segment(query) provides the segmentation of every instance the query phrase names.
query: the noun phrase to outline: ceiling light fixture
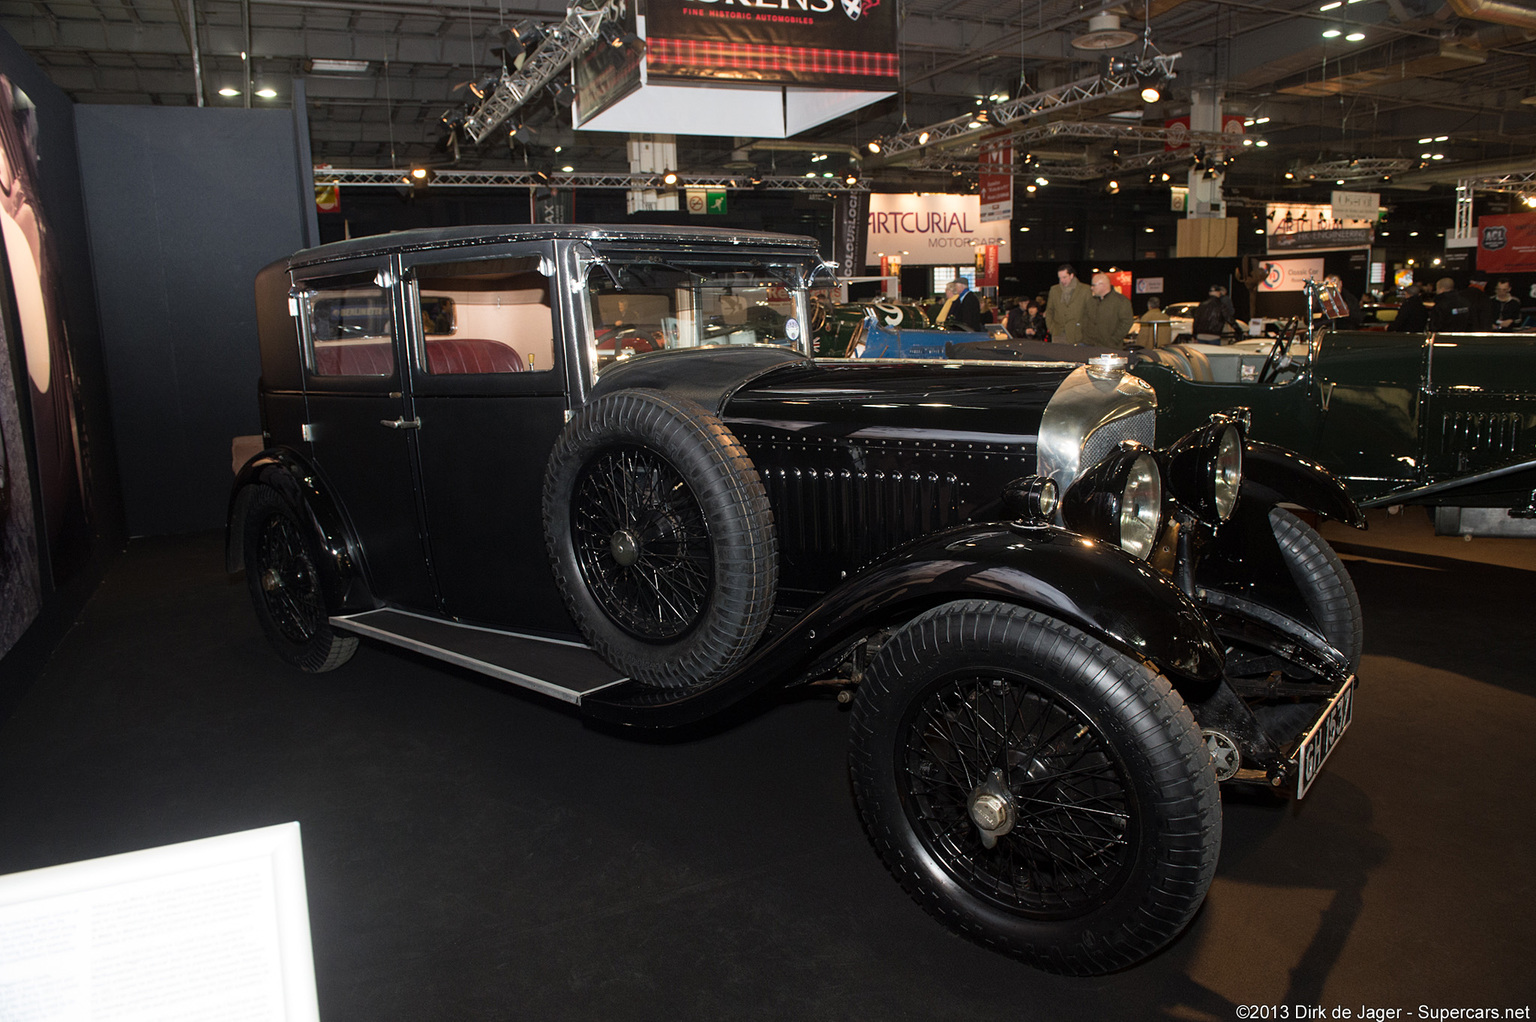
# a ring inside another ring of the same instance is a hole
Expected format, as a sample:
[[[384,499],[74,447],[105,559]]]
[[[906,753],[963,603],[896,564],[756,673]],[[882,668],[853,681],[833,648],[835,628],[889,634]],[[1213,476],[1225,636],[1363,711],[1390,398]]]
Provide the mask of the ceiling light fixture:
[[[270,99],[275,98],[278,94],[276,90],[269,87],[265,87],[256,90],[255,95],[262,98]]]
[[[241,95],[241,90],[227,86],[218,90],[218,94],[225,97],[235,97]]]
[[[1355,42],[1359,42],[1365,40],[1365,35],[1363,32],[1355,31],[1345,36],[1346,41]]]
[[[1110,50],[1125,46],[1137,41],[1137,34],[1122,28],[1119,16],[1108,12],[1102,12],[1089,18],[1087,32],[1072,39],[1071,44],[1074,48],[1089,50]]]
[[[369,68],[369,62],[364,60],[321,58],[314,58],[309,61],[309,70],[314,73],[323,73],[360,74],[366,72]]]
[[[574,169],[573,165],[565,165],[561,167],[561,171],[565,173],[572,173]]]
[[[1341,29],[1331,28],[1325,30],[1321,33],[1323,38],[1331,39],[1339,37],[1342,33]]]

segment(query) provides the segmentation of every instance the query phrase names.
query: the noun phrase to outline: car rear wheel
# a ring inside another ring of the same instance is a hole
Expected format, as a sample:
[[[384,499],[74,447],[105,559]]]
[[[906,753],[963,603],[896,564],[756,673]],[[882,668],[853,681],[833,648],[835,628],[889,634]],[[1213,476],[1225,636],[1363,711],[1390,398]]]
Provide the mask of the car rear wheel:
[[[1198,909],[1213,876],[1220,845],[1221,811],[1210,757],[1187,707],[1164,678],[1102,643],[1056,620],[1006,604],[974,601],[944,605],[919,617],[883,644],[854,699],[850,761],[855,796],[864,825],[885,863],[910,895],[947,926],[982,944],[1004,950],[1052,972],[1098,975],[1138,963],[1174,938]]]
[[[694,402],[653,391],[632,390],[601,396],[573,417],[554,448],[544,484],[544,528],[557,583],[572,618],[598,653],[633,679],[660,689],[686,689],[709,684],[737,666],[762,636],[772,610],[777,581],[777,551],[770,507],[762,483],[744,448],[717,417]]]
[[[347,661],[355,653],[359,639],[338,634],[331,628],[317,570],[318,556],[308,529],[289,505],[270,487],[257,485],[252,491],[244,521],[243,548],[247,581],[257,617],[270,642],[285,661],[311,674],[333,670]]]

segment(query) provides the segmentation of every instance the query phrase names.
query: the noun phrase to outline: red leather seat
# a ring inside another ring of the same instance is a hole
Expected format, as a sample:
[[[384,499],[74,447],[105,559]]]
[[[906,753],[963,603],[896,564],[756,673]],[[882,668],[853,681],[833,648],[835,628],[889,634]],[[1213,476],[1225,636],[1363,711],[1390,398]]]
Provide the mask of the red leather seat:
[[[394,371],[393,346],[390,341],[377,342],[329,344],[316,347],[316,374],[323,376],[391,376]]]
[[[476,374],[522,372],[525,366],[518,352],[504,344],[492,340],[468,338],[430,338],[426,340],[427,367],[432,374]]]

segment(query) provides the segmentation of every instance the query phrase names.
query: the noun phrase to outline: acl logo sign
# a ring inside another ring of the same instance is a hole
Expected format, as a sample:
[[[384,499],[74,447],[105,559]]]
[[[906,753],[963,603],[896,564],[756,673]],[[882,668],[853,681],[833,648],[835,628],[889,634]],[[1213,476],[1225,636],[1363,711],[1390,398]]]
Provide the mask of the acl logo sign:
[[[1482,247],[1487,250],[1494,251],[1501,249],[1505,246],[1507,238],[1505,225],[1483,227],[1482,238]]]
[[[857,21],[871,10],[879,5],[880,0],[842,0],[842,5],[846,15],[852,20]]]

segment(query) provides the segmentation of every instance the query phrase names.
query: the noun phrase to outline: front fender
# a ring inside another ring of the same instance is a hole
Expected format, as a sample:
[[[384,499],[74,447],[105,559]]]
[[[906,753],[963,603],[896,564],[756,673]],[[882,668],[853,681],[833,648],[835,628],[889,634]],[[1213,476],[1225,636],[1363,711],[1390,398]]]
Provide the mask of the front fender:
[[[1298,505],[1318,514],[1344,522],[1358,529],[1367,527],[1364,515],[1343,484],[1325,468],[1283,447],[1247,439],[1244,446],[1243,471],[1240,501],[1258,501],[1267,506],[1283,503]]]
[[[1214,685],[1221,677],[1223,656],[1218,639],[1196,604],[1163,574],[1112,546],[1055,527],[1014,524],[969,524],[929,536],[906,546],[824,596],[788,628],[765,641],[737,671],[706,688],[685,693],[661,693],[621,684],[582,700],[585,714],[608,722],[646,726],[671,726],[700,720],[764,688],[793,683],[818,666],[828,666],[856,641],[883,629],[897,627],[932,607],[962,599],[988,599],[1026,607],[1062,620],[1166,674],[1177,684]]]
[[[266,449],[251,459],[238,471],[230,498],[226,536],[226,568],[234,574],[243,567],[245,518],[254,485],[265,485],[274,491],[286,502],[300,520],[309,524],[320,556],[317,568],[328,611],[335,613],[371,609],[380,605],[369,591],[351,533],[340,510],[325,489],[317,471],[302,454],[288,447]]]

